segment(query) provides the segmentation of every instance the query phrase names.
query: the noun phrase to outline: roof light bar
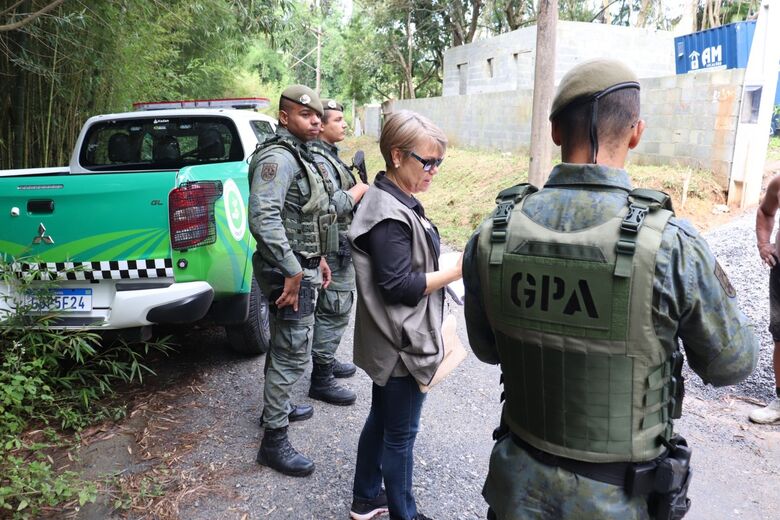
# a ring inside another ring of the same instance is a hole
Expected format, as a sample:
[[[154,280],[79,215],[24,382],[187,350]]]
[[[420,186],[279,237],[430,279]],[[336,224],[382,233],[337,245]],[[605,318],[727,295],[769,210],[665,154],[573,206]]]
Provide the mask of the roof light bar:
[[[270,106],[270,99],[261,97],[254,97],[252,98],[236,98],[214,99],[190,100],[150,102],[139,102],[133,103],[133,108],[137,111],[188,108],[221,108],[244,109],[261,109]]]

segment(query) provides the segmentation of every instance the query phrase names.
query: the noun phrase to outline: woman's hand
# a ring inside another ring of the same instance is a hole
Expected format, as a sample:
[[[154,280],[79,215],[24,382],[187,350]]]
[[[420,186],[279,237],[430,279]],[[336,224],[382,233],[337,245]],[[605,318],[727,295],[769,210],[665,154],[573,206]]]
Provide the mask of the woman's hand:
[[[437,271],[426,273],[426,288],[424,292],[427,295],[446,286],[451,283],[462,278],[462,273],[463,253],[461,253],[458,258],[457,262],[453,265]]]

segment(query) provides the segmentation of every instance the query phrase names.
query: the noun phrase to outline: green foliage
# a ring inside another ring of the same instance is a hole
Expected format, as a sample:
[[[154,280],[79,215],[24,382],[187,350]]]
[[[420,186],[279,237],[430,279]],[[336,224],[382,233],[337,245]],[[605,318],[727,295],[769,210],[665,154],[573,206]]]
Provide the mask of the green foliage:
[[[48,458],[39,452],[26,459],[3,452],[2,466],[3,474],[0,489],[0,509],[12,512],[12,518],[36,518],[41,506],[55,506],[66,501],[77,500],[80,507],[97,499],[97,489],[94,483],[81,481],[74,472],[67,471],[57,474]]]
[[[31,444],[22,434],[31,426],[54,426],[66,430],[78,430],[93,422],[116,417],[120,413],[103,399],[112,395],[116,384],[142,381],[144,376],[153,372],[141,362],[152,349],[166,353],[169,349],[164,341],[144,344],[139,350],[121,342],[101,347],[99,336],[93,333],[75,330],[57,330],[53,326],[56,315],[35,311],[23,296],[8,296],[0,305],[0,326],[0,508],[16,510],[18,517],[34,516],[40,507],[78,498],[81,503],[94,499],[96,494],[94,486],[82,484],[74,473],[59,473],[43,452],[51,443]],[[45,301],[54,283],[18,278],[14,275],[12,263],[0,262],[0,283],[12,287],[15,295],[32,294]],[[48,428],[49,438],[56,440],[56,434]]]
[[[769,140],[767,155],[767,161],[780,161],[780,136],[772,136]]]
[[[498,34],[515,30],[522,27],[535,23],[536,19],[536,9],[532,0],[494,0],[487,4],[484,16],[485,25],[492,34]],[[561,3],[558,4],[560,9]]]
[[[229,96],[247,49],[258,36],[277,31],[292,8],[293,0],[242,1],[238,0],[120,0],[103,2],[65,2],[52,13],[14,31],[0,32],[0,76],[5,77],[0,94],[0,168],[58,165],[66,163],[83,122],[94,114],[131,110],[131,102]],[[18,136],[13,125],[20,119],[24,134]],[[21,164],[12,164],[13,150],[19,152]]]
[[[697,27],[701,30],[717,27],[723,25],[751,19],[755,19],[756,12],[757,13],[761,3],[759,0],[697,0],[696,4],[697,14]]]

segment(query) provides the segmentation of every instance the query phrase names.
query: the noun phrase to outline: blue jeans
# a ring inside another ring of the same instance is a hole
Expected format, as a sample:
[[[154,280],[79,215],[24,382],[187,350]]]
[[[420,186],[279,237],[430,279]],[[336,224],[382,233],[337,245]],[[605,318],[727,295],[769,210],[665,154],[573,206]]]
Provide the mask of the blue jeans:
[[[383,478],[387,494],[389,511],[391,520],[412,520],[417,513],[415,501],[412,490],[413,464],[413,447],[418,430],[422,406],[425,396],[419,389],[417,383],[411,375],[403,377],[391,377],[384,387],[373,384],[371,408],[359,440],[353,494],[356,499],[371,500],[380,493]]]

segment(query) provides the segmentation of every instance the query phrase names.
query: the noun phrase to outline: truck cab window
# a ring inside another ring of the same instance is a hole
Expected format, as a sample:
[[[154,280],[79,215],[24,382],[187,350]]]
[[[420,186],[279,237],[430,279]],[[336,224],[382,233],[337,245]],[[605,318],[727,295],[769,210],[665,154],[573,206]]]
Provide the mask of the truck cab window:
[[[100,122],[89,128],[81,148],[80,163],[88,170],[99,171],[170,170],[187,166],[242,160],[243,151],[234,122],[227,118],[211,116],[203,117],[197,116],[167,117],[151,116]]]

